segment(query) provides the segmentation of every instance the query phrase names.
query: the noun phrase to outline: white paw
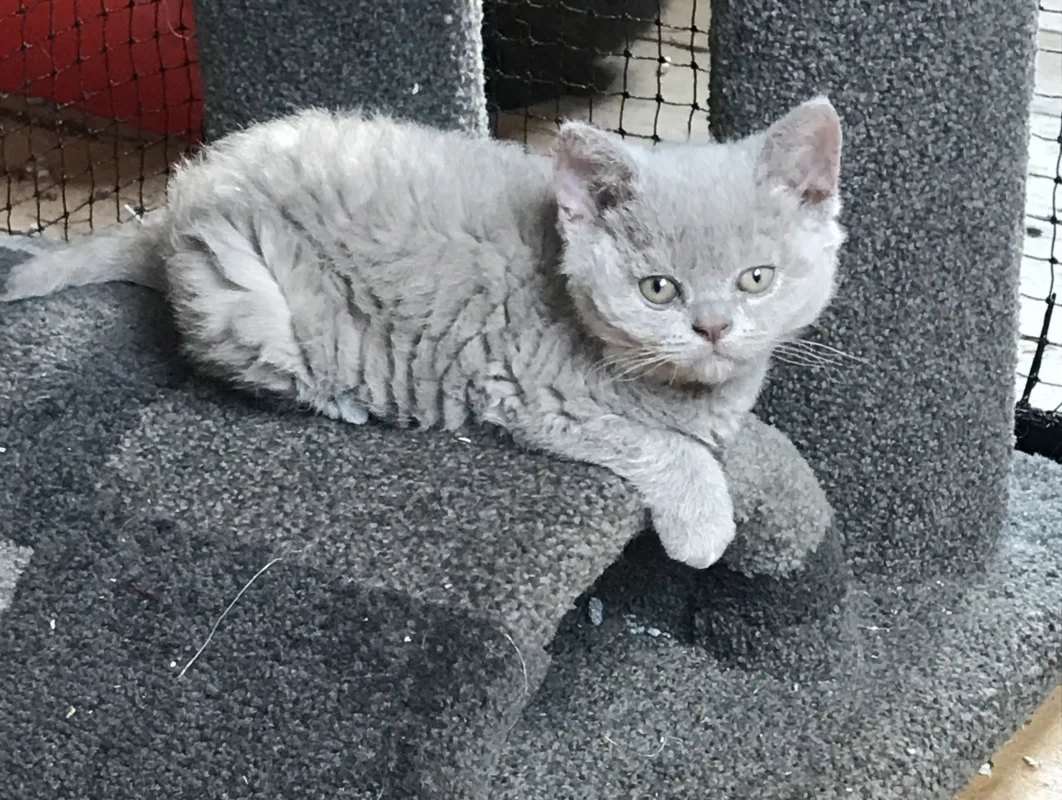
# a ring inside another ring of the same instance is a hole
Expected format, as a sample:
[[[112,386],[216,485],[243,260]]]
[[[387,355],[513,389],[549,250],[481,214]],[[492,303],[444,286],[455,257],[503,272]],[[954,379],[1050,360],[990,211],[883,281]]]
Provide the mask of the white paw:
[[[368,409],[349,396],[336,397],[320,392],[305,390],[298,395],[298,401],[305,404],[326,417],[351,424],[360,425],[366,424],[369,419]]]
[[[713,565],[720,559],[733,539],[737,528],[732,515],[717,517],[709,522],[703,520],[696,521],[668,513],[653,515],[654,527],[668,556],[695,569],[704,569]]]
[[[369,419],[369,414],[366,408],[349,397],[341,397],[335,401],[336,414],[335,418],[348,423],[358,425],[362,425],[367,423]]]

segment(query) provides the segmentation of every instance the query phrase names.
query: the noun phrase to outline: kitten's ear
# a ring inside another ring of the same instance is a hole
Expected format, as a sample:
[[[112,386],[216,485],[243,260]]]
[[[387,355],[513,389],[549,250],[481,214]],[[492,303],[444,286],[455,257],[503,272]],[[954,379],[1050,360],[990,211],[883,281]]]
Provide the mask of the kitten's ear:
[[[627,148],[618,137],[586,124],[571,121],[563,124],[557,135],[552,151],[553,181],[556,198],[562,218],[568,222],[589,222],[598,218],[603,212],[628,200],[632,193],[635,174],[635,165]]]
[[[819,96],[796,107],[769,128],[758,160],[758,177],[763,181],[776,185],[780,184],[798,194],[803,202],[814,204],[822,202],[836,194],[838,188],[842,142],[841,122],[835,109],[826,96]]]

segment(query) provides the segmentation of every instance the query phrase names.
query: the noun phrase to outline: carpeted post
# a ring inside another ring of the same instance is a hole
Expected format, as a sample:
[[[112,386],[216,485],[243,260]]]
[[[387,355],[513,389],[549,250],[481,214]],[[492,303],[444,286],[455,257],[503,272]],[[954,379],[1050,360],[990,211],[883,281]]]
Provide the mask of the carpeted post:
[[[486,131],[486,109],[483,91],[482,42],[482,7],[478,0],[400,0],[345,3],[332,0],[195,0],[196,37],[205,101],[204,129],[208,138],[216,138],[236,128],[306,106],[343,107],[359,106],[442,126]]]
[[[958,572],[977,565],[997,540],[1006,508],[1007,477],[1012,454],[1017,293],[1036,14],[1035,0],[920,0],[902,7],[865,0],[818,0],[800,5],[781,0],[715,0],[712,21],[711,115],[716,136],[729,137],[752,130],[818,91],[830,95],[846,127],[843,183],[850,240],[844,252],[840,295],[812,338],[863,359],[864,364],[844,359],[831,371],[779,366],[761,402],[764,417],[787,433],[819,474],[848,541],[848,553],[857,570],[895,569]]]

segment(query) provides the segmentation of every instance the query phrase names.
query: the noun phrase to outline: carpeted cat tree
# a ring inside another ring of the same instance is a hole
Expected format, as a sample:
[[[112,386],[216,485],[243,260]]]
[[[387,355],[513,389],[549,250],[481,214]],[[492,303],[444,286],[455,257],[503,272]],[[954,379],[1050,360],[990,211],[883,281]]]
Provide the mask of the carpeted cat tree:
[[[1059,680],[1062,650],[1062,466],[1012,452],[1014,337],[1035,8],[1033,0],[919,1],[899,11],[865,0],[714,2],[711,118],[720,136],[747,132],[815,91],[828,91],[844,118],[847,245],[840,296],[815,336],[866,361],[831,374],[778,367],[759,409],[762,422],[726,456],[743,523],[726,565],[700,573],[669,562],[642,529],[641,505],[625,485],[602,471],[523,452],[484,431],[455,436],[352,427],[268,407],[193,377],[177,357],[161,299],[128,285],[80,290],[0,309],[0,798],[168,797],[421,799],[701,798],[947,800]],[[294,105],[363,103],[444,125],[483,126],[477,5],[449,0],[356,4],[199,0],[195,6],[210,134]],[[0,242],[0,277],[36,244]]]

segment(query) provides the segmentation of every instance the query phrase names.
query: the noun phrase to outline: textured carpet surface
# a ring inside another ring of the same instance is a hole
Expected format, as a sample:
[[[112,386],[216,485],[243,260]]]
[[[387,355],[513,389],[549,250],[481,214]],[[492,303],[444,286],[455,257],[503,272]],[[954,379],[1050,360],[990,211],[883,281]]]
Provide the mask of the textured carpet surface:
[[[605,609],[605,623],[596,627],[573,612],[552,643],[552,668],[508,740],[492,798],[513,798],[762,798],[766,800],[950,800],[1058,682],[1062,665],[1062,467],[1038,457],[1017,456],[1011,478],[1011,507],[1001,542],[985,561],[986,572],[960,578],[924,577],[919,564],[895,564],[889,574],[852,581],[838,610],[817,621],[782,626],[765,617],[725,648],[713,647],[703,621],[712,589],[667,564],[652,541],[638,540],[622,562],[610,569],[593,592]]]
[[[197,58],[202,76],[205,107],[204,126],[210,139],[248,124],[311,105],[334,107],[358,106],[451,127],[485,131],[487,122],[482,57],[482,4],[465,0],[417,0],[416,5],[402,2],[343,2],[339,0],[195,0]]]
[[[842,182],[849,239],[842,254],[842,285],[815,338],[865,359],[866,364],[844,364],[833,373],[780,367],[761,402],[765,417],[787,433],[816,470],[847,536],[857,570],[888,573],[894,563],[920,563],[930,574],[968,569],[990,551],[1006,509],[1007,455],[1012,446],[1019,265],[1037,8],[1036,0],[919,0],[897,7],[872,0],[822,0],[799,4],[781,0],[716,0],[712,6],[711,118],[716,135],[729,136],[756,129],[793,104],[817,92],[829,93],[842,118],[845,134]]]
[[[1062,468],[1041,459],[1017,458],[1006,532],[983,572],[962,578],[925,578],[918,564],[897,564],[888,576],[846,581],[838,537],[831,535],[798,579],[746,578],[724,569],[698,573],[665,560],[653,538],[635,538],[644,517],[627,488],[603,472],[516,451],[493,437],[428,435],[349,427],[236,397],[190,377],[176,357],[162,302],[144,290],[116,285],[3,307],[0,332],[0,671],[0,797],[22,800],[98,797],[415,798],[738,798],[948,798],[1058,680],[1062,642]],[[603,604],[601,624],[589,621],[590,597]],[[5,265],[25,255],[0,249],[0,280]]]
[[[12,598],[0,621],[0,794],[2,798],[266,796],[271,797],[481,797],[492,756],[545,671],[546,646],[563,614],[643,526],[642,508],[623,483],[603,472],[519,452],[489,437],[429,436],[353,427],[250,403],[189,379],[177,361],[160,299],[133,287],[106,287],[3,308],[0,317],[0,543],[0,599]],[[180,674],[229,602],[267,564],[219,626],[215,638],[181,678]]]

